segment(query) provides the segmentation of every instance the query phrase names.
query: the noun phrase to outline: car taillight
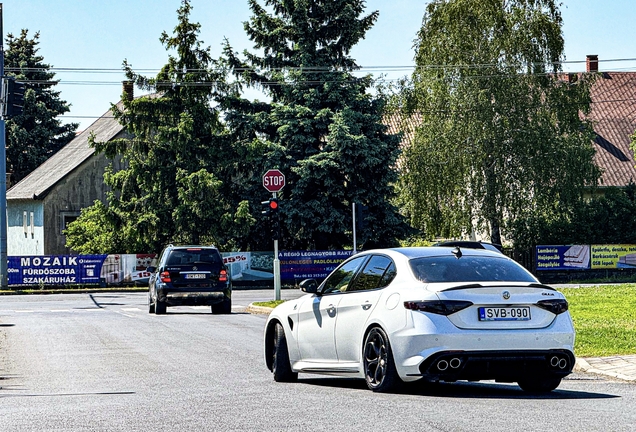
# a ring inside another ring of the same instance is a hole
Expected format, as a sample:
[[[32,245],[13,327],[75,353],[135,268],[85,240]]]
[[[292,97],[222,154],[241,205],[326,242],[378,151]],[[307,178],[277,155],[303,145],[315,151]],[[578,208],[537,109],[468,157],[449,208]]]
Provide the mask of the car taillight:
[[[170,273],[168,271],[164,271],[160,273],[160,278],[161,282],[168,283],[172,282],[171,281]]]
[[[565,312],[569,309],[568,302],[564,299],[551,299],[549,300],[543,300],[539,301],[536,305],[541,308],[551,312],[557,315]]]
[[[228,278],[227,270],[223,269],[220,272],[219,277],[219,281],[221,282],[225,282],[229,279]]]
[[[404,302],[404,306],[406,309],[418,311],[427,312],[443,315],[449,315],[464,309],[473,305],[473,303],[468,301],[448,300],[434,300],[430,301],[408,301]]]

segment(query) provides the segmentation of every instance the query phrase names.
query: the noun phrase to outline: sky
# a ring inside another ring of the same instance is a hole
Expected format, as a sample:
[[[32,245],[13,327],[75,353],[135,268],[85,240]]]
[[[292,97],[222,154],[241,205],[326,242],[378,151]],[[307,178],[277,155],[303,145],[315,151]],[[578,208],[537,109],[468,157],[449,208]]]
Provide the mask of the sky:
[[[121,94],[121,81],[125,78],[120,68],[125,58],[137,71],[146,70],[145,75],[152,76],[166,63],[168,53],[158,40],[162,32],[171,33],[177,23],[177,12],[182,0],[1,0],[3,15],[3,33],[18,35],[22,29],[28,29],[30,36],[40,31],[39,53],[52,68],[60,82],[55,89],[61,92],[61,98],[71,104],[71,112],[62,117],[64,122],[79,122],[81,131],[109,110],[110,104],[118,101]],[[636,71],[636,11],[631,0],[562,0],[561,8],[566,61],[564,70],[571,72],[584,71],[586,54],[599,55],[599,71]],[[413,43],[425,12],[426,0],[366,0],[367,12],[379,10],[379,17],[375,25],[352,51],[351,56],[367,71],[390,80],[409,74],[414,66]],[[237,51],[254,50],[243,29],[243,23],[251,17],[246,0],[191,0],[192,10],[191,21],[201,23],[200,40],[210,47],[214,56],[219,56],[225,37]]]

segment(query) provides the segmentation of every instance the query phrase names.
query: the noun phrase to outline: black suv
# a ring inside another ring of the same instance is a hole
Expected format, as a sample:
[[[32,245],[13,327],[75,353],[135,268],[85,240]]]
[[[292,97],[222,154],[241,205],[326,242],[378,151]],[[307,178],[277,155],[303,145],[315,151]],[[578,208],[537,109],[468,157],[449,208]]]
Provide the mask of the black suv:
[[[231,314],[231,283],[228,271],[217,248],[212,246],[177,246],[169,245],[162,252],[156,267],[148,267],[148,271],[152,274],[149,281],[149,290],[148,297],[149,313],[165,314],[167,306],[196,305],[209,305],[213,314]]]

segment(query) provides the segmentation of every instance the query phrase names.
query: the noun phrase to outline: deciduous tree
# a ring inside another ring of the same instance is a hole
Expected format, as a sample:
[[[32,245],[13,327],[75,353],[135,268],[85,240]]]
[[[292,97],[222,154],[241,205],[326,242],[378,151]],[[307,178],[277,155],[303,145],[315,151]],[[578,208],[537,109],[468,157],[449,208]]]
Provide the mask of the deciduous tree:
[[[591,76],[568,76],[562,73],[560,65],[564,59],[561,15],[555,0],[433,0],[428,5],[416,43],[416,70],[402,90],[400,101],[404,115],[422,119],[405,154],[401,184],[401,198],[413,224],[431,236],[457,236],[475,231],[488,233],[492,242],[501,243],[502,233],[512,239],[514,233],[505,231],[513,220],[539,214],[551,215],[578,204],[585,189],[596,184],[599,172],[593,161],[592,126],[579,115],[589,112]]]

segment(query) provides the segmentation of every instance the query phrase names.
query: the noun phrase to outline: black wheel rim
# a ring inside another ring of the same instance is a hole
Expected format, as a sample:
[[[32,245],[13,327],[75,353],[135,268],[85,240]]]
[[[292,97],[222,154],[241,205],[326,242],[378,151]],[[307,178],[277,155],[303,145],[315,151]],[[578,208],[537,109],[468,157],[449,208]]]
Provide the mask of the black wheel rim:
[[[388,358],[386,342],[384,337],[376,330],[372,330],[367,339],[365,346],[364,360],[365,364],[365,373],[367,382],[373,387],[377,387],[381,385],[386,375]]]

